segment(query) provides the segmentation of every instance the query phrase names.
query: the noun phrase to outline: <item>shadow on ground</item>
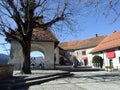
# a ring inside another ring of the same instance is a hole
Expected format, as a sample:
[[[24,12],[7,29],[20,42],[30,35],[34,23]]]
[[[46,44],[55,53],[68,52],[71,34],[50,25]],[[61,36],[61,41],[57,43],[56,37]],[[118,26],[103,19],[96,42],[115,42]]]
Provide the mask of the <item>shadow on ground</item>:
[[[22,90],[19,88],[23,87],[22,88],[24,87],[24,90],[26,90],[30,87],[28,86],[39,84],[50,81],[56,79],[69,76],[73,75],[73,74],[67,71],[54,71],[56,70],[52,71],[53,70],[49,71],[51,70],[44,71],[46,70],[42,71],[34,71],[37,73],[27,74],[18,74],[20,73],[13,75],[13,77],[8,79],[4,79],[0,80],[0,90]]]
[[[106,82],[115,81],[119,81],[120,79],[120,73],[110,72],[102,73],[100,72],[96,74],[94,73],[95,74],[91,73],[85,75],[85,72],[84,75],[78,75],[80,76],[76,75],[72,78],[76,78],[79,79],[77,78],[87,80],[90,81],[94,82],[92,81],[99,82]],[[83,82],[85,82],[84,80]],[[86,80],[86,82],[87,82],[87,81]]]

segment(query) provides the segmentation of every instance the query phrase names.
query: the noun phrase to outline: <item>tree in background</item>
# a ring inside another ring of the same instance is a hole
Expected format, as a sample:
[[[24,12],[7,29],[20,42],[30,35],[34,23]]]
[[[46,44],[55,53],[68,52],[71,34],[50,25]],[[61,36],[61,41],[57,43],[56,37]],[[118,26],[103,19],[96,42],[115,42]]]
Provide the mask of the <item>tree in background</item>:
[[[70,30],[74,30],[71,27],[71,22],[73,22],[74,15],[78,15],[75,13],[79,11],[75,9],[80,1],[78,0],[73,1],[71,0],[1,0],[0,3],[0,28],[1,32],[0,34],[5,36],[8,38],[6,39],[11,39],[17,41],[22,47],[22,48],[24,59],[22,70],[22,72],[27,74],[31,73],[30,64],[30,58],[31,44],[31,40],[34,27],[35,28],[41,28],[45,30],[48,30],[48,28],[56,26],[57,27],[61,24],[63,24],[67,26]]]
[[[102,69],[103,64],[103,60],[101,56],[94,56],[92,60],[92,62],[94,65],[99,64]],[[98,65],[98,67],[99,67],[99,66]]]

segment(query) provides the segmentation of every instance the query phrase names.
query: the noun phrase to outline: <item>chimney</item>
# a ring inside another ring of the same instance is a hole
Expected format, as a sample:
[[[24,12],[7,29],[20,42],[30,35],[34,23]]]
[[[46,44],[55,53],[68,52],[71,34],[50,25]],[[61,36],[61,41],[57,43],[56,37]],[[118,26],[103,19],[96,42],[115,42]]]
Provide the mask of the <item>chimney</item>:
[[[95,37],[98,37],[98,34],[95,34]]]
[[[114,30],[113,33],[117,32],[118,31]]]

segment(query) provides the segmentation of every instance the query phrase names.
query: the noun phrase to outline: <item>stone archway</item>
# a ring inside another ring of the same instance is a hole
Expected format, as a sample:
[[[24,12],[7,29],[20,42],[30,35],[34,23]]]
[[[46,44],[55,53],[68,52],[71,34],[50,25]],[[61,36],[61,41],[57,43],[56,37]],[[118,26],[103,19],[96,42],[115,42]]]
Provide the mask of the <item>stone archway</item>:
[[[31,49],[31,51],[36,51],[34,50],[41,51],[44,55],[44,69],[54,69],[54,51],[55,53],[54,47],[54,43],[52,42],[32,42]]]
[[[55,50],[54,46],[54,42],[32,42],[31,47],[31,51],[42,51],[40,52],[44,53],[45,58],[44,59],[44,69],[54,69],[54,54]],[[14,41],[12,41],[11,44],[11,52],[9,60],[9,63],[14,64],[16,70],[17,69],[21,69],[23,61],[22,47],[21,46],[18,42]]]
[[[31,51],[35,51],[35,50],[43,52],[45,56],[44,61],[44,69],[54,69],[55,62],[54,58],[55,48],[58,44],[59,42],[58,40],[53,33],[49,30],[44,30],[40,28],[37,28],[33,30],[33,32],[31,42]],[[11,47],[10,54],[9,63],[15,64],[14,65],[15,69],[21,69],[24,59],[23,61],[24,58],[23,57],[22,48],[20,44],[16,41],[14,40],[9,41],[11,42]]]

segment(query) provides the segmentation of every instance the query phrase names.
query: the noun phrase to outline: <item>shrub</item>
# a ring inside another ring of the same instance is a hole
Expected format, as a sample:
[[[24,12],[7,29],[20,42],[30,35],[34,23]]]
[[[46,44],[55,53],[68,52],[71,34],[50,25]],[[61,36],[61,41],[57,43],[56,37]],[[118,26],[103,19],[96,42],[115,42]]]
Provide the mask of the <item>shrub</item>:
[[[92,63],[100,63],[100,67],[102,68],[103,64],[103,60],[101,56],[94,56],[92,60]]]
[[[98,56],[94,56],[92,62],[93,63],[101,63],[103,61],[102,57]]]

